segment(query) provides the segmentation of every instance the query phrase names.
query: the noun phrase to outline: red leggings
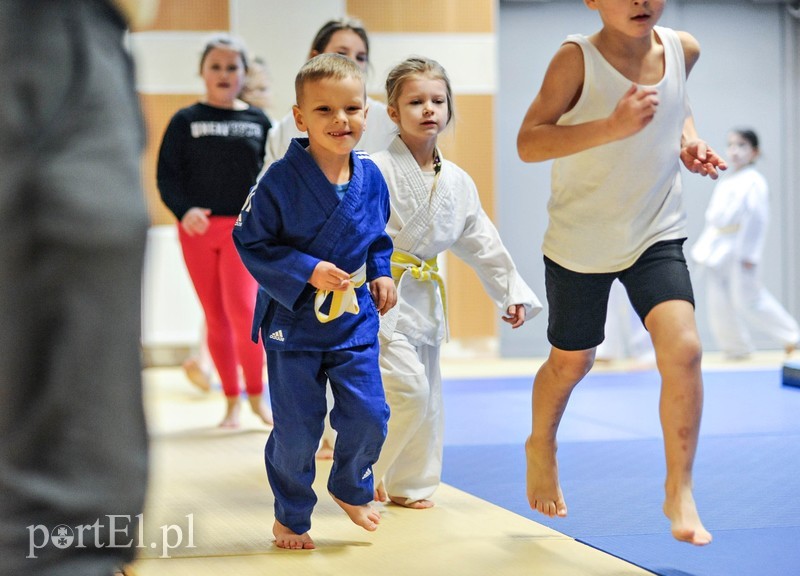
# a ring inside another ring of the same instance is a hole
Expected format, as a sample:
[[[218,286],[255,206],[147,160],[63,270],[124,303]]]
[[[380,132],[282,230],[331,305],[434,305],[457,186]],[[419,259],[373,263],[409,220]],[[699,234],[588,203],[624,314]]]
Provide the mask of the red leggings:
[[[240,392],[238,369],[241,365],[246,390],[249,395],[260,395],[263,390],[264,353],[262,347],[251,340],[250,335],[257,289],[257,283],[244,266],[234,246],[232,232],[236,217],[217,216],[210,218],[210,227],[204,235],[189,236],[178,223],[179,236],[185,262],[205,315],[207,327],[207,345],[221,380],[224,393],[229,397],[237,396]]]

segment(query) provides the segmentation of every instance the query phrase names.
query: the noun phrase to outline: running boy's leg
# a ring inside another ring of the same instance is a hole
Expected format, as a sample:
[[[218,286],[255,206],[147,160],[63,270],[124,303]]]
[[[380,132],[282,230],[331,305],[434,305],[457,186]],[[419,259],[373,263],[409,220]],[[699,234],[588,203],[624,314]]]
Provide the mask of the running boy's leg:
[[[712,535],[703,527],[693,497],[692,471],[698,440],[703,400],[701,365],[702,350],[695,322],[693,304],[684,300],[671,300],[655,306],[644,320],[651,334],[656,352],[657,364],[662,380],[660,414],[664,438],[667,472],[664,511],[671,522],[673,535],[676,539],[699,545],[709,544]]]
[[[592,366],[596,348],[603,340],[609,294],[615,274],[582,274],[566,269],[545,256],[545,280],[548,305],[548,339],[552,345],[549,357],[539,370],[534,381],[532,397],[532,432],[526,443],[527,472],[526,479],[528,500],[532,508],[548,516],[566,516],[567,508],[559,485],[556,455],[557,448],[556,437],[558,427],[571,393],[575,386],[588,372]]]
[[[664,511],[670,520],[673,535],[676,539],[699,545],[710,543],[711,536],[701,523],[693,497],[692,484],[692,471],[699,433],[703,396],[701,365],[702,349],[694,317],[694,297],[688,270],[682,250],[682,240],[660,242],[650,247],[631,268],[622,273],[619,280],[625,285],[634,307],[643,319],[654,343],[657,364],[662,380],[660,415],[664,438],[667,472]]]
[[[551,517],[557,515],[562,517],[567,515],[567,508],[559,483],[556,455],[557,447],[556,436],[558,427],[572,391],[577,383],[590,371],[594,358],[594,349],[579,351],[566,351],[553,347],[548,358],[538,371],[534,381],[532,397],[532,432],[526,442],[527,471],[526,475],[527,495],[531,508]]]

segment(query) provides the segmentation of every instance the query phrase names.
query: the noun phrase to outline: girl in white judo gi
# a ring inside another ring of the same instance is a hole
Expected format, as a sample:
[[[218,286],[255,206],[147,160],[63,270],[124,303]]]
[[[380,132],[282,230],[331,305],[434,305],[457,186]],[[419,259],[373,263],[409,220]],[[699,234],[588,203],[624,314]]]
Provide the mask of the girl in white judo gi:
[[[436,263],[437,254],[449,249],[475,269],[490,297],[507,314],[502,317],[515,329],[541,310],[540,301],[520,276],[494,225],[482,209],[474,182],[466,172],[443,158],[437,146],[437,138],[453,117],[451,85],[444,70],[436,61],[413,56],[390,71],[386,82],[389,116],[400,130],[388,149],[372,155],[388,184],[392,210],[386,230],[393,239],[392,273],[398,290],[398,305],[381,318],[380,345],[380,369],[391,412],[386,441],[374,469],[376,485],[375,499],[413,508],[428,508],[434,505],[430,499],[440,482],[443,446],[443,423],[441,377],[439,362],[440,344],[447,334],[445,288]]]
[[[732,170],[716,185],[705,215],[706,225],[692,252],[692,258],[706,269],[707,302],[709,323],[715,340],[726,357],[733,359],[745,358],[754,350],[750,329],[770,337],[781,344],[788,354],[794,351],[800,338],[798,324],[763,285],[760,279],[759,268],[767,230],[769,203],[767,182],[754,166],[759,154],[758,136],[751,130],[733,130],[728,137],[727,154]]]

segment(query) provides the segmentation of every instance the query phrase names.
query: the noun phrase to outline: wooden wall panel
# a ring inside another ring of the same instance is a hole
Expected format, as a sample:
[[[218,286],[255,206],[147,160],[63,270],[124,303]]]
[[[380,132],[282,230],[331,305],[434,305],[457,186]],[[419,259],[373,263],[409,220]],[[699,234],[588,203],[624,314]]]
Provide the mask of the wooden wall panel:
[[[361,19],[369,33],[384,32],[419,33],[442,32],[470,33],[490,33],[494,31],[495,10],[493,0],[438,0],[434,2],[427,0],[379,0],[347,0],[347,14]]]
[[[493,218],[494,211],[494,95],[484,95],[456,94],[454,97],[455,119],[449,128],[439,137],[439,144],[445,156],[468,172],[475,182],[486,212]]]
[[[475,182],[485,211],[490,218],[494,218],[494,119],[493,115],[494,99],[492,95],[455,95],[456,120],[454,124],[438,140],[444,156],[468,172]],[[451,337],[455,339],[481,338],[496,335],[498,312],[494,304],[486,294],[475,272],[452,254],[448,254],[447,265],[447,278]]]
[[[230,29],[230,13],[229,0],[160,0],[157,16],[151,24],[145,27],[137,28],[137,31],[221,31]]]
[[[198,101],[200,95],[194,94],[140,94],[140,100],[145,119],[147,130],[147,142],[142,161],[142,175],[147,205],[152,225],[161,225],[175,223],[175,218],[161,201],[156,182],[156,170],[158,154],[162,138],[169,121],[177,110]]]

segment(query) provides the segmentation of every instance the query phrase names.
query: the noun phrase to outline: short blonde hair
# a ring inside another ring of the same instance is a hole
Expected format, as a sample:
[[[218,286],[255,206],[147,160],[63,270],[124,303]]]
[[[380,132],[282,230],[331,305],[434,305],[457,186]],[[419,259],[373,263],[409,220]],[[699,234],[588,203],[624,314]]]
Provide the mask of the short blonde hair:
[[[397,110],[397,102],[405,82],[414,76],[421,76],[444,81],[446,89],[446,98],[448,109],[447,125],[453,120],[454,112],[452,89],[449,79],[445,70],[438,62],[432,59],[420,56],[411,56],[393,68],[389,73],[385,84],[387,96],[387,104]]]
[[[302,66],[295,79],[296,102],[300,106],[303,96],[303,92],[306,84],[325,79],[331,79],[342,80],[348,78],[356,78],[364,85],[366,94],[365,77],[360,67],[354,62],[345,56],[334,53],[324,53],[311,58]]]

